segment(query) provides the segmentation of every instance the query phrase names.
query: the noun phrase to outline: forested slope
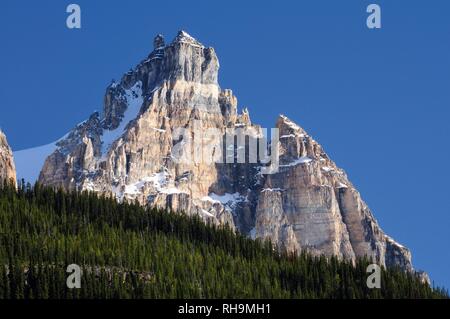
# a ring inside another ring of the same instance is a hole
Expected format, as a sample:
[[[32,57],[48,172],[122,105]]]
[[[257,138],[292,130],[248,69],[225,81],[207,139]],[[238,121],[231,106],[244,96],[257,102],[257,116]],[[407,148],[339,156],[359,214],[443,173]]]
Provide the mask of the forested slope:
[[[0,187],[0,298],[242,298],[435,298],[446,297],[445,291],[430,288],[413,275],[396,269],[382,270],[381,289],[368,289],[366,284],[368,260],[359,260],[355,266],[348,262],[331,259],[312,257],[304,253],[298,256],[274,250],[271,243],[252,240],[238,234],[225,227],[219,228],[181,214],[145,208],[137,204],[123,203],[91,193],[67,193],[37,186],[33,187],[22,184],[17,191],[13,184]],[[83,270],[81,289],[68,289],[66,283],[66,267],[70,264],[79,264]]]

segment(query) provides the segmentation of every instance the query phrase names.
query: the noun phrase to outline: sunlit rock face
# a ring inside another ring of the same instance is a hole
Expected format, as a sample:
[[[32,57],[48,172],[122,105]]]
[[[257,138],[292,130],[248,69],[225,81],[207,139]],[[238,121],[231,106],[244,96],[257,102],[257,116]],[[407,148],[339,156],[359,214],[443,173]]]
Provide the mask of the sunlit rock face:
[[[16,181],[16,172],[13,158],[13,154],[9,145],[7,141],[6,137],[2,131],[0,131],[0,182],[2,183],[5,181],[12,181],[14,184]]]
[[[299,126],[281,114],[274,126],[278,129],[279,168],[269,174],[262,173],[262,161],[227,162],[227,158],[234,158],[239,151],[239,145],[232,146],[231,153],[224,141],[227,131],[243,130],[247,136],[245,151],[252,141],[261,140],[264,136],[263,128],[252,123],[247,109],[237,113],[238,102],[231,90],[222,90],[218,83],[219,61],[213,48],[206,47],[185,32],[181,31],[169,45],[160,34],[154,40],[154,49],[146,59],[106,89],[102,114],[95,113],[58,142],[55,150],[46,160],[39,177],[39,183],[71,190],[89,190],[113,196],[120,200],[137,201],[143,204],[200,216],[206,221],[221,224],[228,224],[240,232],[255,238],[269,239],[274,243],[291,251],[307,250],[315,255],[333,255],[352,260],[359,256],[368,256],[378,263],[387,266],[397,265],[406,270],[412,270],[410,252],[383,233],[371,212],[345,174],[327,155],[321,146]],[[188,142],[200,138],[202,147],[201,154]],[[212,129],[217,133],[211,136],[204,133]]]

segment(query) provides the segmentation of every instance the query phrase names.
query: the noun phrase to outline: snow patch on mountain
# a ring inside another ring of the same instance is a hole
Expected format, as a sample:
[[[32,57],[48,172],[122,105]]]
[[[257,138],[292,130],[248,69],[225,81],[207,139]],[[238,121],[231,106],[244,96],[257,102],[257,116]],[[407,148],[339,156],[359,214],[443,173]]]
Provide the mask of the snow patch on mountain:
[[[237,205],[244,202],[248,201],[247,197],[244,196],[237,192],[232,194],[230,193],[226,193],[222,195],[218,195],[214,193],[210,193],[209,196],[206,196],[201,199],[204,201],[206,201],[214,203],[220,203],[230,210],[234,211]]]
[[[301,164],[305,164],[309,163],[313,161],[312,159],[306,156],[304,156],[297,159],[290,163],[284,165],[280,165],[280,167],[287,167],[296,166]]]
[[[172,185],[169,184],[169,180],[170,174],[165,170],[158,173],[145,177],[138,181],[134,183],[126,185],[123,190],[116,188],[113,189],[113,193],[114,193],[117,199],[122,200],[125,198],[133,198],[143,193],[143,188],[147,186],[154,188],[157,193],[170,195],[171,194],[176,194],[187,193]]]
[[[125,91],[125,97],[127,104],[127,108],[124,114],[119,126],[115,129],[111,130],[105,130],[102,136],[102,147],[101,151],[103,156],[105,156],[112,144],[124,133],[127,126],[130,122],[136,119],[144,102],[142,88],[142,82],[138,81],[133,87]]]
[[[13,152],[17,175],[18,180],[24,179],[26,183],[27,182],[34,184],[39,178],[40,173],[43,166],[47,157],[51,154],[58,148],[57,144],[61,141],[67,138],[68,134],[65,135],[65,136],[52,143],[41,146],[36,147]]]

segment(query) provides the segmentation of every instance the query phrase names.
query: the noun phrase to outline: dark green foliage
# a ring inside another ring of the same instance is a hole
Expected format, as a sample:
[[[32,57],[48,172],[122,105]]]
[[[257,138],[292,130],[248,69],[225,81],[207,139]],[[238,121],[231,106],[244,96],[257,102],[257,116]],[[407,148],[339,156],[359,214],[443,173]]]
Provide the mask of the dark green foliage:
[[[226,228],[207,225],[197,218],[142,207],[136,204],[119,204],[115,200],[90,193],[67,193],[38,186],[22,185],[17,190],[11,184],[0,187],[0,298],[164,298],[436,298],[447,297],[447,293],[438,289],[432,289],[414,276],[395,269],[382,270],[382,289],[368,289],[366,284],[368,260],[359,260],[356,265],[335,258],[313,257],[303,253],[299,256],[274,250],[270,242],[253,241]],[[70,264],[79,264],[83,270],[81,289],[68,289],[66,285],[66,267]]]

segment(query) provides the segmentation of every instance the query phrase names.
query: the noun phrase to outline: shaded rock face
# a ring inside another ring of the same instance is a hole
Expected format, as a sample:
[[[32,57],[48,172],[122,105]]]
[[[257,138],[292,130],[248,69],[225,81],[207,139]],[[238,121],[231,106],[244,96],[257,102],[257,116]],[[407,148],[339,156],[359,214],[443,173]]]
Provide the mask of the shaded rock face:
[[[214,49],[206,47],[182,30],[171,44],[166,45],[163,37],[159,34],[154,41],[154,51],[136,67],[124,75],[120,82],[110,84],[105,93],[103,114],[95,113],[86,121],[78,126],[57,144],[57,150],[47,158],[39,178],[40,183],[70,190],[88,190],[115,196],[119,201],[136,200],[143,204],[201,216],[205,221],[229,225],[237,230],[254,238],[266,238],[292,251],[307,250],[314,254],[334,255],[352,260],[359,256],[368,256],[381,265],[401,267],[406,270],[412,270],[410,252],[383,233],[371,212],[345,174],[327,155],[319,144],[300,127],[284,116],[279,117],[275,126],[279,132],[279,169],[271,174],[263,174],[261,161],[241,163],[227,162],[228,158],[235,159],[239,151],[236,145],[229,150],[222,145],[228,130],[243,130],[247,136],[246,152],[251,141],[261,140],[264,134],[260,126],[252,124],[248,110],[237,113],[237,100],[231,90],[222,90],[218,83],[219,62]],[[200,138],[203,146],[199,161],[194,160],[199,155],[189,142],[189,138]],[[217,134],[205,138],[205,132],[213,128]],[[179,157],[191,159],[180,161]]]
[[[13,158],[13,154],[11,149],[8,144],[6,137],[2,131],[0,131],[0,181],[2,182],[6,180],[16,182],[16,172]]]

